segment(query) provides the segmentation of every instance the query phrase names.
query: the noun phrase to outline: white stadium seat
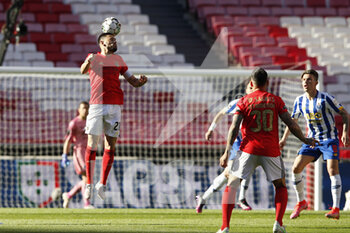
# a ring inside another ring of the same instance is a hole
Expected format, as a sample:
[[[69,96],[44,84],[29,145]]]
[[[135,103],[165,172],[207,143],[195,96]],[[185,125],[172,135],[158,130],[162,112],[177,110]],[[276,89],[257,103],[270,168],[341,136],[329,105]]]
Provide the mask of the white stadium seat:
[[[306,26],[324,26],[324,19],[321,17],[304,17],[302,21],[303,21],[303,25]]]
[[[144,43],[146,46],[150,46],[158,44],[163,44],[163,45],[167,44],[167,39],[165,35],[145,35],[144,38]]]
[[[142,36],[132,35],[122,35],[120,36],[120,40],[118,40],[118,42],[123,44],[124,45],[129,45],[134,44],[134,45],[136,44],[143,45],[143,38]]]
[[[158,55],[171,54],[175,54],[175,47],[171,45],[153,45],[152,47],[152,51],[154,55]]]
[[[288,17],[280,17],[280,23],[282,27],[287,27],[292,25],[294,26],[298,26],[302,25],[302,21],[300,17],[295,17],[297,16],[293,17],[292,16]]]
[[[300,36],[311,36],[311,32],[310,28],[308,28],[301,26],[289,26],[288,28],[288,32],[291,37],[296,38]]]
[[[135,30],[136,34],[141,35],[154,34],[158,34],[158,27],[155,25],[148,25],[140,24],[142,25],[137,25],[135,26]]]
[[[106,14],[104,13],[113,14],[117,14],[119,10],[117,6],[118,5],[102,4],[98,4],[96,7],[96,9],[97,13]]]
[[[140,6],[139,5],[125,4],[127,5],[122,4],[124,5],[119,5],[119,12],[122,14],[140,14],[141,12]]]
[[[141,24],[149,24],[149,17],[146,15],[127,15],[128,22],[130,25]]]
[[[82,23],[87,24],[94,23],[99,24],[97,23],[101,24],[101,22],[102,22],[104,18],[100,15],[94,14],[80,14],[80,18]]]
[[[129,53],[132,54],[152,54],[152,49],[151,47],[147,47],[143,45],[130,45],[129,48]]]
[[[325,25],[328,27],[337,27],[341,26],[346,27],[347,25],[347,23],[344,17],[325,17]]]
[[[79,3],[75,4],[71,4],[72,12],[76,14],[87,13],[95,13],[96,11],[95,5],[89,4],[84,4]]]
[[[24,60],[29,61],[44,61],[45,59],[45,54],[42,52],[24,52],[23,55]]]

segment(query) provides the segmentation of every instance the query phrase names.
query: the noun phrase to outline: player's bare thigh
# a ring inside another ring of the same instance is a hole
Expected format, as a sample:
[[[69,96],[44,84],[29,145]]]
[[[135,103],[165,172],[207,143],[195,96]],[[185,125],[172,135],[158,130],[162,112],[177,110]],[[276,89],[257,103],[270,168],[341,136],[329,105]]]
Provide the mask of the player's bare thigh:
[[[293,173],[297,173],[296,174],[300,173],[304,170],[305,166],[311,162],[313,162],[315,158],[314,156],[304,155],[298,155],[294,161],[292,169]]]

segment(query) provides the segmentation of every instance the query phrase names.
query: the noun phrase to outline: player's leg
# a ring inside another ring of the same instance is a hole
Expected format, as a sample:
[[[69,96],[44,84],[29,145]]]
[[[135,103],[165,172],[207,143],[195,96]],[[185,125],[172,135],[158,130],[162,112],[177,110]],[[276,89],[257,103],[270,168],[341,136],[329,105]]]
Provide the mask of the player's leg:
[[[339,219],[339,207],[341,196],[342,187],[342,183],[341,178],[339,172],[339,164],[338,166],[339,161],[335,159],[328,159],[327,162],[327,169],[330,177],[331,183],[331,191],[333,202],[332,210],[328,212],[325,216],[329,218],[332,218]]]
[[[241,179],[245,179],[251,175],[257,165],[257,156],[251,155],[243,152],[238,152],[237,158],[234,161],[232,170],[230,170],[228,177],[228,183],[223,194],[222,201],[222,225],[220,229],[223,232],[226,228],[229,229],[230,225],[230,220],[232,212],[235,202],[235,195],[238,187],[239,187]]]
[[[296,204],[292,213],[290,216],[291,219],[295,219],[295,218],[299,217],[301,211],[307,209],[307,203],[305,199],[304,192],[304,185],[303,176],[302,174],[304,169],[309,163],[314,161],[320,156],[319,152],[316,151],[316,149],[309,148],[308,146],[303,145],[299,152],[299,154],[296,158],[293,164],[292,171],[292,180],[294,189],[296,193],[297,199],[297,204]]]
[[[225,171],[229,170],[232,168],[233,160],[229,160],[231,161],[228,161],[228,164],[224,171],[218,176],[216,177],[210,187],[205,191],[203,195],[200,195],[196,196],[196,203],[197,201],[196,209],[196,213],[201,213],[203,208],[206,203],[207,200],[210,199],[214,192],[218,191],[219,190],[226,184],[227,184],[227,179],[225,175]]]
[[[275,188],[275,223],[273,227],[273,232],[285,232],[283,225],[283,217],[287,206],[288,198],[288,194],[285,181],[285,170],[283,161],[281,156],[275,157],[271,157],[259,156],[260,163],[266,174],[267,179],[272,182]]]
[[[248,211],[252,209],[250,205],[248,203],[246,199],[246,195],[249,185],[249,181],[250,183],[251,176],[246,179],[243,179],[241,182],[239,196],[238,200],[239,200],[238,206],[239,205],[243,210],[247,210]]]

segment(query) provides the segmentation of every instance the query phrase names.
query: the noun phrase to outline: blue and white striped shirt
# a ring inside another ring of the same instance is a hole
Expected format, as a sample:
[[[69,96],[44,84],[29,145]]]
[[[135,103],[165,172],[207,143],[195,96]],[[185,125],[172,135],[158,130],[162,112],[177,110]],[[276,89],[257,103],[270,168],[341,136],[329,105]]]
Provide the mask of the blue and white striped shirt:
[[[308,128],[308,136],[320,141],[321,142],[330,139],[334,139],[338,140],[338,133],[336,128],[335,123],[334,113],[338,113],[343,107],[334,97],[329,94],[324,92],[317,91],[316,97],[309,101],[306,93],[296,98],[294,105],[292,114],[292,118],[298,118],[302,115],[305,117]]]
[[[229,102],[229,103],[226,107],[225,114],[228,115],[233,115],[236,111],[236,107],[239,100],[240,99],[236,99]],[[240,131],[236,139],[235,143],[238,142],[240,146],[240,144],[242,139],[241,133]]]

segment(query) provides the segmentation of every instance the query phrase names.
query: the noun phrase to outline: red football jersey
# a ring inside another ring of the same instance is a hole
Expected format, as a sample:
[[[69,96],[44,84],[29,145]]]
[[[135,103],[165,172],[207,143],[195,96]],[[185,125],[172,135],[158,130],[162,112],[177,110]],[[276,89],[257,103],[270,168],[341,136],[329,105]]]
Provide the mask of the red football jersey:
[[[123,92],[120,86],[119,74],[123,75],[128,69],[128,68],[123,59],[119,55],[115,54],[105,56],[99,53],[94,55],[95,56],[91,62],[89,72],[90,83],[91,87],[91,91],[90,104],[114,104],[123,105]]]
[[[240,148],[241,151],[251,154],[264,156],[275,157],[280,156],[278,126],[278,122],[279,114],[287,112],[285,104],[281,98],[268,92],[258,90],[254,92],[240,99],[240,100],[237,104],[237,109],[236,114],[243,114],[243,120],[241,129],[242,135],[242,142]]]

